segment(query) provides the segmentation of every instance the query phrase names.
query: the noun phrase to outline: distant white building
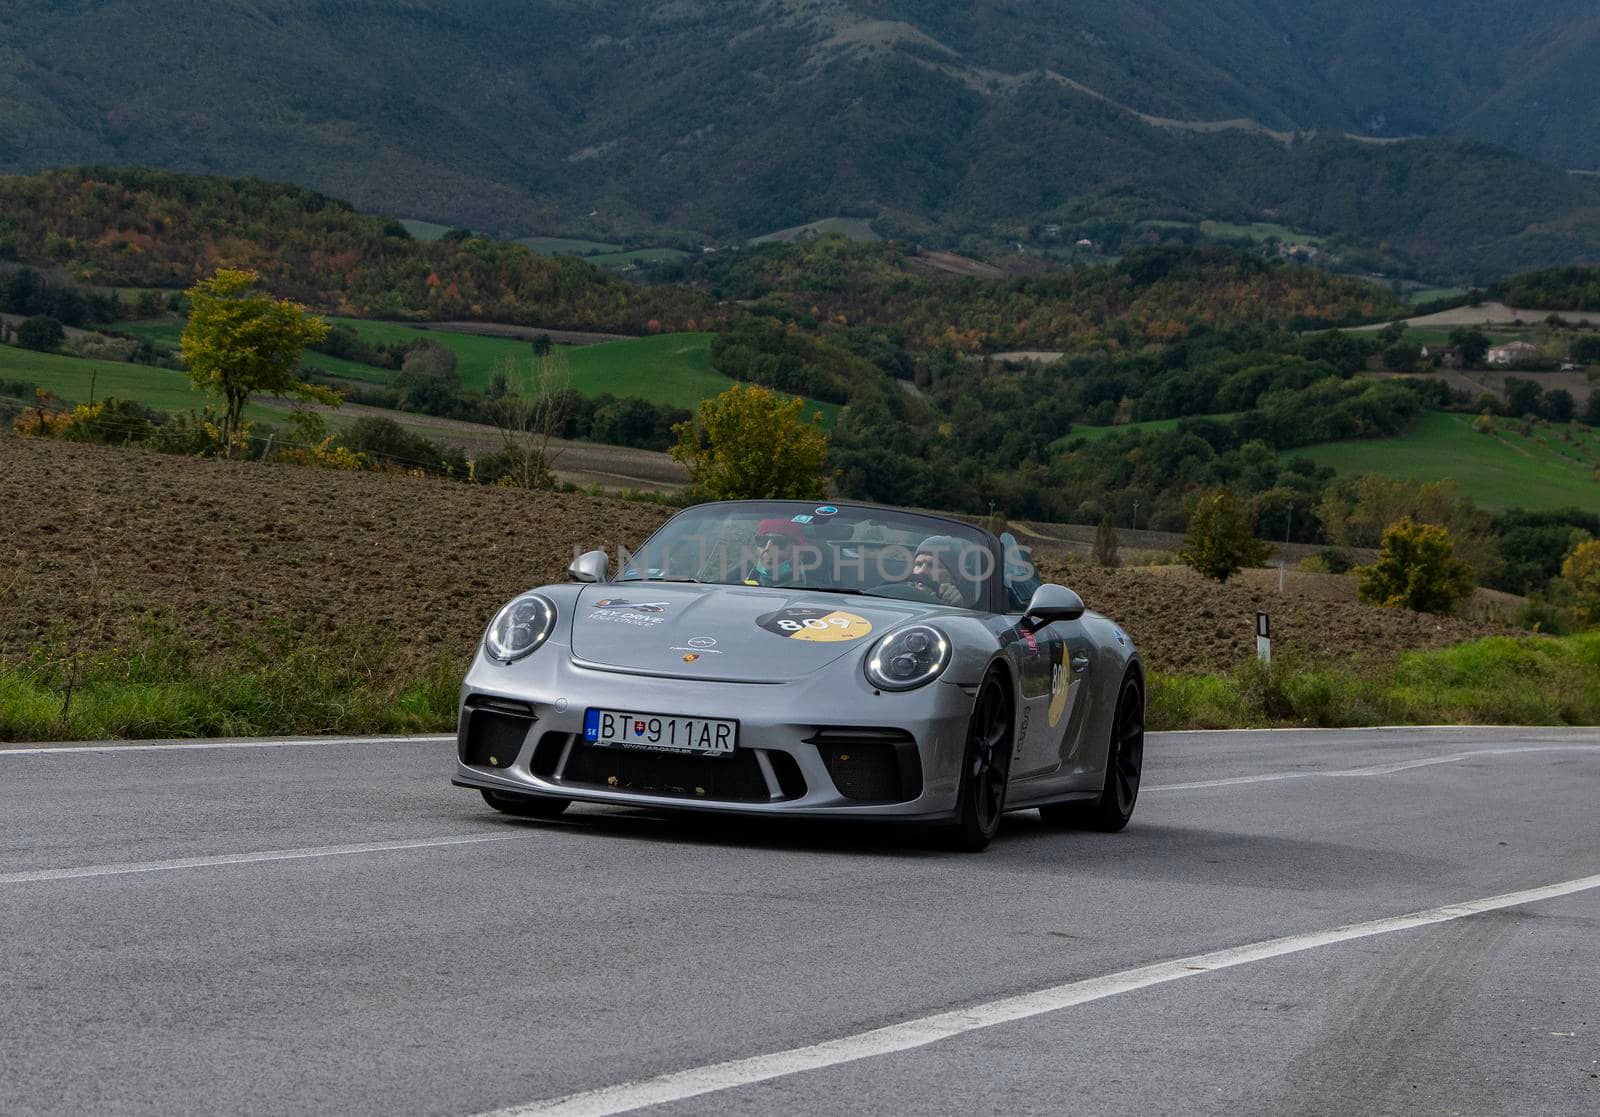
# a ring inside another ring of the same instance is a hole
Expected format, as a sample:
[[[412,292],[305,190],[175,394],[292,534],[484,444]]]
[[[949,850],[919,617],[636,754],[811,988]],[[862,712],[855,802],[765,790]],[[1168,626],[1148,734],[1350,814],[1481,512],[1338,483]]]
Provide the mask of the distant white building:
[[[1539,354],[1538,347],[1528,342],[1520,340],[1489,348],[1486,354],[1486,362],[1491,365],[1504,366],[1538,358]]]

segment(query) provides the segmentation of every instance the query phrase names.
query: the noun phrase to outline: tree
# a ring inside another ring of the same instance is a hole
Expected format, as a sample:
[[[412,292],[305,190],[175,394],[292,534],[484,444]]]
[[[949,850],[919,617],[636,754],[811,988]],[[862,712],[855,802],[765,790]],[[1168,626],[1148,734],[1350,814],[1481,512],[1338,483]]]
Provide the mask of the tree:
[[[1119,538],[1112,519],[1109,515],[1103,515],[1097,529],[1093,549],[1094,560],[1099,565],[1105,567],[1120,567]]]
[[[1577,545],[1563,562],[1562,577],[1572,588],[1575,595],[1574,610],[1587,624],[1600,625],[1600,540],[1590,540]]]
[[[22,322],[18,327],[16,333],[17,344],[21,347],[50,353],[60,347],[66,339],[63,325],[55,319],[44,315],[35,315]]]
[[[505,357],[494,368],[497,383],[503,376],[506,390],[489,401],[488,410],[501,439],[502,449],[486,461],[480,459],[479,477],[483,480],[493,479],[523,489],[546,489],[555,487],[553,467],[558,455],[552,444],[564,420],[570,375],[564,354],[554,352],[525,364]]]
[[[1408,518],[1390,526],[1384,535],[1377,563],[1358,570],[1360,600],[1366,603],[1430,613],[1449,613],[1459,601],[1471,595],[1475,587],[1472,567],[1453,556],[1454,548],[1449,532],[1441,526],[1418,523]]]
[[[1449,335],[1449,344],[1458,349],[1464,367],[1474,367],[1482,363],[1491,345],[1491,339],[1480,330],[1473,328],[1455,328]]]
[[[1594,427],[1600,427],[1600,387],[1590,392],[1582,420],[1587,424]]]
[[[1184,562],[1205,576],[1223,583],[1244,567],[1263,564],[1272,551],[1272,546],[1255,538],[1248,508],[1227,487],[1220,487],[1193,500],[1190,506],[1188,533],[1181,555]]]
[[[1543,398],[1543,411],[1546,418],[1557,423],[1565,423],[1571,420],[1575,412],[1575,401],[1571,393],[1562,388],[1546,391]]]
[[[323,320],[309,314],[303,305],[257,291],[259,276],[250,270],[219,269],[214,275],[195,284],[187,293],[190,306],[189,319],[181,339],[181,352],[195,386],[222,396],[225,403],[222,434],[224,453],[230,452],[241,432],[242,413],[252,394],[266,392],[338,406],[342,398],[330,389],[297,381],[295,374],[302,349],[325,339],[329,328]]]
[[[553,348],[553,338],[547,333],[542,333],[537,335],[532,339],[531,343],[534,354],[539,357],[549,356]]]
[[[827,494],[823,469],[829,441],[820,427],[820,412],[807,422],[800,417],[805,403],[800,397],[786,397],[763,387],[736,385],[718,396],[700,402],[698,422],[679,423],[672,429],[679,441],[671,451],[672,457],[688,467],[694,488],[708,499],[820,499]]]
[[[1600,363],[1600,335],[1589,334],[1573,338],[1569,347],[1569,356],[1572,361],[1584,364]]]
[[[1513,417],[1536,414],[1540,411],[1541,399],[1543,395],[1543,389],[1535,382],[1515,377],[1508,377],[1505,384],[1507,414]]]

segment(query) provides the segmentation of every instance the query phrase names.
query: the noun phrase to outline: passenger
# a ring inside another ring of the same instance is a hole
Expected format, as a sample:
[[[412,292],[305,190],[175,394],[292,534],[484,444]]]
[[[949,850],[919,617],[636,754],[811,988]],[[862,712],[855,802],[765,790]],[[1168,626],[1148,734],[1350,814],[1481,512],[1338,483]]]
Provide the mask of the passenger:
[[[744,584],[754,586],[787,586],[804,584],[804,568],[796,562],[799,549],[811,547],[810,539],[800,525],[783,518],[769,518],[758,522],[755,535],[755,560],[746,566],[743,578]]]
[[[950,571],[957,563],[964,544],[951,536],[933,536],[924,540],[919,546],[914,558],[910,581],[934,596],[942,603],[954,606],[969,606],[968,597]]]

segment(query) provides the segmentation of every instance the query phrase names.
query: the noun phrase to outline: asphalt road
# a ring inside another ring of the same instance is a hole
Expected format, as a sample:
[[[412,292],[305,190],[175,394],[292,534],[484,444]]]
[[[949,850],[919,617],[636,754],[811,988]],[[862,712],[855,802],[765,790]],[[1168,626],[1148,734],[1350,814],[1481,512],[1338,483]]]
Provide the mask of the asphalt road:
[[[567,1098],[563,1112],[738,1113],[1600,1113],[1600,731],[1449,729],[1152,735],[1145,791],[1130,829],[1114,836],[1046,831],[1032,813],[1014,816],[985,855],[931,853],[913,833],[879,828],[699,821],[576,808],[556,824],[504,819],[449,782],[449,741],[0,749],[0,1113],[478,1114]]]

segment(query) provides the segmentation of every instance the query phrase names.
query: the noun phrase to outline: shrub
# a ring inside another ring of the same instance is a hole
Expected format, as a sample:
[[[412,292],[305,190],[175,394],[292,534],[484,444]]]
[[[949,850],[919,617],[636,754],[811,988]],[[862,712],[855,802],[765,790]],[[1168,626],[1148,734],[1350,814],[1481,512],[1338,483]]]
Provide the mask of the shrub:
[[[706,499],[821,499],[827,488],[822,472],[829,442],[820,427],[820,413],[807,422],[800,417],[805,402],[799,397],[786,397],[760,386],[736,386],[699,404],[699,425],[686,421],[673,428],[680,440],[670,454],[689,468],[692,484]]]
[[[1224,486],[1196,499],[1190,509],[1188,534],[1181,554],[1185,563],[1205,576],[1223,583],[1243,567],[1263,564],[1273,550],[1272,546],[1255,538],[1247,507]]]
[[[65,331],[61,323],[55,319],[44,315],[36,315],[27,319],[18,326],[16,333],[16,343],[21,347],[33,350],[48,352],[58,349],[66,339]]]
[[[153,434],[157,424],[165,421],[166,416],[133,401],[108,398],[97,405],[75,407],[68,424],[59,433],[64,440],[115,445],[127,445],[144,442]]]
[[[1471,567],[1454,557],[1452,540],[1446,528],[1405,519],[1385,531],[1377,563],[1360,569],[1359,599],[1366,603],[1430,613],[1447,613],[1474,591],[1475,583]]]
[[[417,468],[432,473],[455,477],[466,477],[467,463],[463,450],[455,447],[444,447],[408,430],[395,421],[385,417],[369,416],[356,420],[337,435],[338,442],[351,451],[365,455],[376,461],[406,468]]]
[[[1103,567],[1120,567],[1119,544],[1118,534],[1110,515],[1105,515],[1101,519],[1096,532],[1093,550],[1094,559],[1097,564]]]
[[[1600,540],[1590,540],[1575,547],[1562,565],[1562,578],[1571,588],[1575,596],[1574,611],[1585,624],[1600,625]]]

